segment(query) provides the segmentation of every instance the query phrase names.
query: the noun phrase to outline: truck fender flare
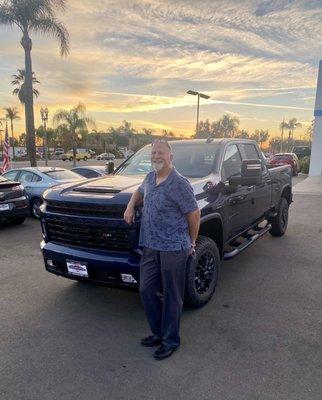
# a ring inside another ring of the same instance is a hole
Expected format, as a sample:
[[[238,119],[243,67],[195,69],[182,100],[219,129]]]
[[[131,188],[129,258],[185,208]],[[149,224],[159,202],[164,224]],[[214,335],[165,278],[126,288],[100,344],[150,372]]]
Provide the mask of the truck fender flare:
[[[222,220],[222,216],[218,213],[211,213],[213,214],[206,215],[202,217],[201,216],[200,224],[199,235],[207,236],[208,237],[215,241],[217,245],[221,258],[222,257],[225,238],[225,230],[224,225]],[[211,227],[212,223],[216,223],[219,224],[221,229],[219,231],[211,229]]]

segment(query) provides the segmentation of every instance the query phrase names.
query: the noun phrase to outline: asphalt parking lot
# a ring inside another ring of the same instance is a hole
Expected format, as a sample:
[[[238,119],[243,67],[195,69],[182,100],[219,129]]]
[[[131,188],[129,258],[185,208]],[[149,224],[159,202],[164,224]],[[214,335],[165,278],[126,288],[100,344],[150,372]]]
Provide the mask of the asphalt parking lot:
[[[322,215],[321,196],[296,195],[290,213],[289,229],[283,238],[275,238],[267,235],[235,259],[223,263],[218,289],[212,301],[200,310],[184,310],[182,321],[182,346],[171,358],[160,362],[152,359],[152,350],[139,345],[138,340],[149,332],[138,293],[83,284],[51,275],[45,271],[39,248],[41,233],[38,221],[29,219],[21,226],[0,228],[1,257],[0,262],[0,344],[1,352],[0,375],[0,398],[5,400],[144,399],[234,399],[318,400],[322,399],[321,346],[322,318],[321,314],[322,298]]]

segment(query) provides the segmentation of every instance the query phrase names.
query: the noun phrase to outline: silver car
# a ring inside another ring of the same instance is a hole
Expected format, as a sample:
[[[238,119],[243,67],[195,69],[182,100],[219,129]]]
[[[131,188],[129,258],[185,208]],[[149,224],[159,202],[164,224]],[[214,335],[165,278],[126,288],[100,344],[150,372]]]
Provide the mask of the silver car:
[[[1,175],[12,181],[19,181],[22,185],[29,198],[31,213],[35,218],[39,218],[39,208],[43,202],[43,198],[42,197],[45,190],[54,186],[65,183],[74,181],[81,180],[81,176],[69,170],[61,168],[51,167],[28,167],[24,168],[20,168],[12,169]]]

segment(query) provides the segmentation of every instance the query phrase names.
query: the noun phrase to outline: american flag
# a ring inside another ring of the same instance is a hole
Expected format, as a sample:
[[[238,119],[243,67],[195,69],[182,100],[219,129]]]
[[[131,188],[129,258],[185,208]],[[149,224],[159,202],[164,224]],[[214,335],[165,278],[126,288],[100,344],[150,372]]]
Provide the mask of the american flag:
[[[3,148],[3,172],[2,170],[3,174],[5,172],[9,169],[10,160],[9,155],[9,150],[10,146],[9,141],[8,128],[7,123],[6,121],[5,138]]]

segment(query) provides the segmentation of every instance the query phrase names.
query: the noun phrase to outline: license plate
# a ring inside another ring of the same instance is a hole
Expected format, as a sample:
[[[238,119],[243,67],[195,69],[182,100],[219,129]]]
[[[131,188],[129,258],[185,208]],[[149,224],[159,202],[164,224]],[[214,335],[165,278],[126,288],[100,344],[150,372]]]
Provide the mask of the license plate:
[[[71,275],[83,277],[88,277],[87,265],[84,263],[76,261],[66,261],[67,269],[69,274]]]
[[[6,211],[10,209],[9,204],[1,204],[0,207],[0,211]]]

